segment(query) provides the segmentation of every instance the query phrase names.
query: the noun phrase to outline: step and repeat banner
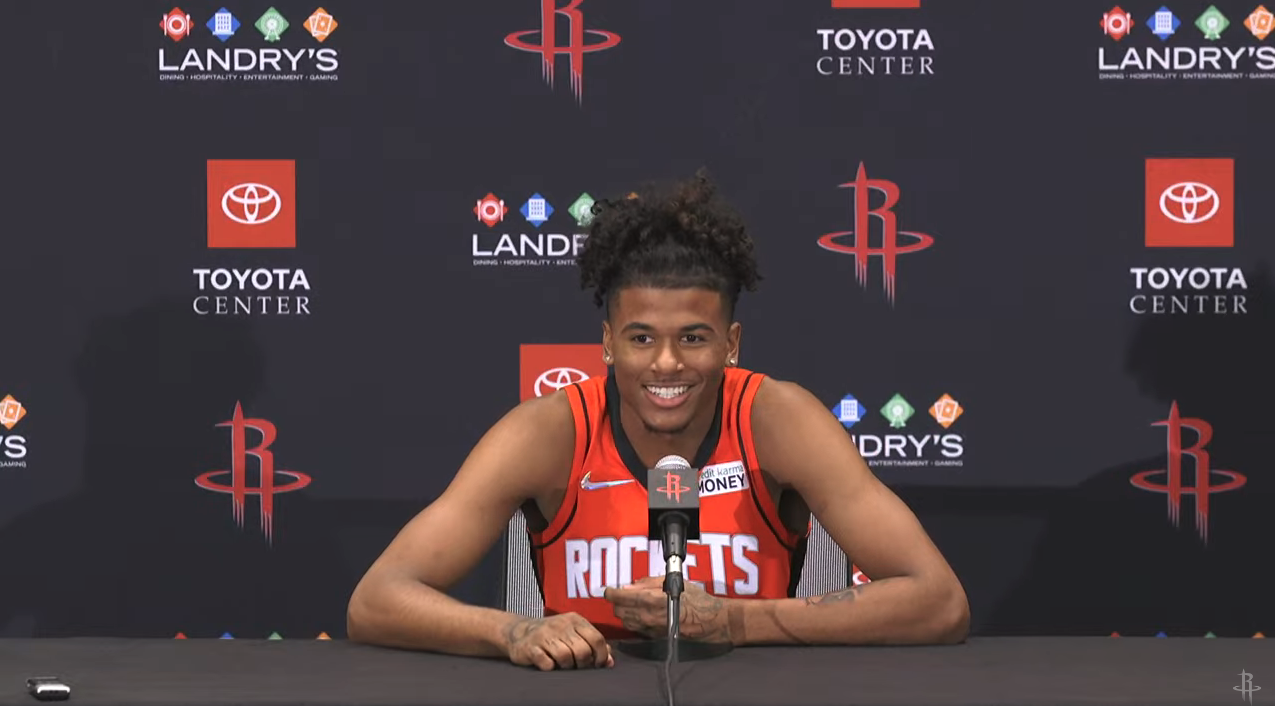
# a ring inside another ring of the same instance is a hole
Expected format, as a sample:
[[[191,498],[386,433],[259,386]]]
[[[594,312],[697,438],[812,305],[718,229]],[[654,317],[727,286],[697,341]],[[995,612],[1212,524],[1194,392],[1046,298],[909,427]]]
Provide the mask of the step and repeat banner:
[[[1275,533],[1272,236],[1275,10],[1250,0],[1035,3],[1018,0],[469,0],[458,2],[133,1],[70,23],[61,8],[28,0],[6,13],[25,30],[11,40],[3,249],[4,319],[0,390],[0,635],[342,638],[346,601],[357,580],[402,525],[441,492],[482,432],[519,402],[601,374],[601,313],[580,286],[574,258],[587,238],[592,201],[707,171],[752,227],[764,283],[741,301],[742,365],[805,386],[825,402],[877,474],[914,508],[967,585],[979,634],[1253,635],[1275,630],[1267,545]],[[501,546],[452,592],[467,602],[497,604]]]

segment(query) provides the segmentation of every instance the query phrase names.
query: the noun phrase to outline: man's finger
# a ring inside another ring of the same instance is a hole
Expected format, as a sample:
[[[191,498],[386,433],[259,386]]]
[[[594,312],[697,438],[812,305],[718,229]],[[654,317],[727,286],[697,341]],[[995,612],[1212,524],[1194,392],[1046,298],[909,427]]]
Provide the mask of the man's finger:
[[[559,668],[566,669],[572,669],[575,665],[575,660],[570,648],[565,642],[560,639],[552,638],[542,647],[552,658]]]
[[[591,624],[587,623],[583,625],[576,625],[576,632],[583,641],[587,644],[591,651],[593,663],[597,666],[604,666],[611,657],[610,648],[602,634]]]
[[[603,598],[616,605],[627,604],[631,594],[635,591],[630,587],[615,588],[613,587],[605,587]]]
[[[617,589],[607,588],[604,592],[604,598],[617,606],[654,607],[665,599],[663,592],[647,587],[633,585]]]
[[[554,659],[543,649],[536,649],[530,660],[533,666],[542,671],[552,671],[555,667]]]
[[[663,591],[651,588],[635,589],[631,596],[631,605],[645,609],[652,610],[656,610],[665,608],[667,603],[668,597]]]

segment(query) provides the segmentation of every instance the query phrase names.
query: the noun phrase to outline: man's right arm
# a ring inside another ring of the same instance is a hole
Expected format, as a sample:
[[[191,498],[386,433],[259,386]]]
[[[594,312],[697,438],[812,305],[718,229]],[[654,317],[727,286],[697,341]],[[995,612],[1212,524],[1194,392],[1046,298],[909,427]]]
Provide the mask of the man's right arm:
[[[539,626],[528,619],[496,609],[467,605],[444,593],[470,572],[506,529],[510,518],[522,503],[562,484],[573,460],[575,429],[567,396],[560,393],[522,403],[503,418],[480,439],[444,493],[409,522],[368,570],[350,598],[346,627],[351,640],[379,645],[473,656],[510,657],[512,640]]]

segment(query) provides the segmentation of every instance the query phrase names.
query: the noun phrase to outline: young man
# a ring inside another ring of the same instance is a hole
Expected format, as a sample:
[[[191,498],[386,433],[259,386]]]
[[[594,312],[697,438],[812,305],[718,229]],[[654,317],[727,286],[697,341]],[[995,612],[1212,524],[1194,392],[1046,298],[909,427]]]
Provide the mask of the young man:
[[[648,552],[646,470],[668,454],[731,476],[731,491],[701,497],[701,542],[689,546],[680,630],[685,638],[746,644],[905,644],[961,642],[968,631],[968,603],[959,581],[910,510],[870,472],[843,428],[820,401],[801,387],[739,368],[741,325],[732,319],[740,289],[755,290],[758,280],[752,244],[739,217],[715,200],[712,186],[702,175],[664,196],[652,194],[599,203],[579,262],[583,282],[606,312],[601,335],[609,376],[587,380],[515,407],[479,441],[446,491],[406,526],[362,579],[349,602],[348,630],[351,640],[396,647],[502,658],[543,669],[612,666],[608,637],[663,634],[667,624],[660,578],[664,559]],[[466,605],[444,594],[495,544],[518,508],[526,513],[546,607],[544,619],[528,619],[491,608]],[[793,599],[811,513],[872,581],[817,598]],[[620,558],[608,564],[595,539]]]

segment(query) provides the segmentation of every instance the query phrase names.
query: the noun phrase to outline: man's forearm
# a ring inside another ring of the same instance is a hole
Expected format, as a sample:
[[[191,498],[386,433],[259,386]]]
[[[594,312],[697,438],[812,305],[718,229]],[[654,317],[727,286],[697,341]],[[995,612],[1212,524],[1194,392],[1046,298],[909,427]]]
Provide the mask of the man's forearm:
[[[359,588],[351,600],[347,620],[348,637],[354,641],[390,647],[433,651],[466,656],[491,657],[504,657],[508,655],[509,629],[526,618],[496,609],[469,605],[418,582],[404,579],[372,589]]]
[[[968,610],[962,592],[928,586],[922,580],[910,577],[897,577],[874,581],[816,597],[773,600],[737,599],[729,602],[727,610],[731,612],[731,640],[738,645],[776,644],[937,644],[959,642],[965,638],[968,627]]]

